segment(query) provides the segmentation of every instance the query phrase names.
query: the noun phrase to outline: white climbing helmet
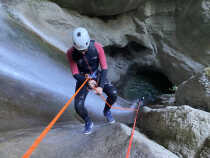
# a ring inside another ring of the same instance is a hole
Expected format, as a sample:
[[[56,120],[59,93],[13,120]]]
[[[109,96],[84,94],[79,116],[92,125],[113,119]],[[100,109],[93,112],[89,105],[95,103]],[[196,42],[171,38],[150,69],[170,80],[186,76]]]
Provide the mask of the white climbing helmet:
[[[73,35],[73,43],[74,47],[78,50],[84,50],[88,48],[90,43],[90,37],[87,30],[85,28],[79,27],[75,29],[74,28]]]

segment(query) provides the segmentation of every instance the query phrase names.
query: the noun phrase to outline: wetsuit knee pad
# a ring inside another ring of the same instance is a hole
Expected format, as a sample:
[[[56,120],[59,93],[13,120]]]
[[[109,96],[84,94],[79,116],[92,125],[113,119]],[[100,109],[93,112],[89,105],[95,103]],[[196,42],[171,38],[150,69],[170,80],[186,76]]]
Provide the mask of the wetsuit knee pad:
[[[114,89],[109,97],[110,97],[110,103],[113,104],[117,99],[117,91],[115,90]]]

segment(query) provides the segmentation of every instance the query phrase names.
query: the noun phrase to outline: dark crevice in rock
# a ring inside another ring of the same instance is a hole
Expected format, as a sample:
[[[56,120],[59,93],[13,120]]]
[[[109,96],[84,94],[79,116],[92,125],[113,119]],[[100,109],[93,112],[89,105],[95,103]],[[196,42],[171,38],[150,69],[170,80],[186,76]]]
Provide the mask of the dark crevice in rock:
[[[125,47],[109,46],[104,48],[104,49],[108,55],[112,56],[110,57],[115,57],[119,55],[123,56],[124,57],[128,60],[133,60],[136,56],[138,51],[139,52],[143,52],[147,50],[149,48],[144,47],[146,46],[141,45],[134,41],[132,41],[128,43]]]
[[[113,8],[114,2],[113,4],[111,0],[110,3],[111,2],[108,7],[107,4],[102,5],[105,2],[109,2],[110,1],[104,0],[104,2],[103,2],[101,1],[96,2],[90,1],[89,4],[84,5],[84,2],[82,1],[72,2],[74,1],[56,0],[50,0],[53,2],[60,6],[60,7],[65,9],[68,10],[73,10],[77,12],[82,15],[87,16],[91,18],[98,18],[105,22],[107,22],[110,20],[115,20],[119,17],[123,15],[131,15],[136,13],[140,5],[140,3],[136,3],[135,6],[135,7],[129,9],[125,9],[125,7],[128,7],[129,3],[125,6],[124,1],[122,6],[118,8],[116,7]],[[91,4],[93,5],[90,5]]]
[[[143,96],[147,98],[148,102],[156,102],[158,99],[157,95],[158,96],[164,94],[171,94],[174,92],[171,90],[173,86],[172,82],[168,79],[168,77],[163,74],[160,69],[159,69],[153,65],[145,65],[145,63],[141,63],[141,60],[137,60],[135,59],[140,58],[149,55],[148,48],[134,41],[130,41],[125,47],[121,48],[114,46],[105,47],[105,49],[106,53],[114,59],[113,62],[115,62],[116,66],[113,68],[117,68],[121,69],[119,67],[124,70],[124,74],[118,74],[120,75],[120,79],[116,82],[114,83],[118,90],[119,95],[124,98],[128,100],[135,100]],[[118,65],[117,61],[118,58],[125,63],[126,64],[122,64],[123,66]],[[127,66],[127,69],[125,69],[125,65]]]
[[[117,85],[117,86],[119,90],[119,94],[123,97],[130,100],[134,100],[140,97],[145,97],[146,100],[145,100],[147,104],[157,103],[158,99],[158,95],[159,96],[163,94],[169,94],[173,93],[171,90],[173,85],[164,74],[160,72],[157,68],[151,66],[147,67],[148,66],[142,67],[137,65],[139,64],[132,64],[128,70],[127,74],[123,77],[121,78]]]
[[[171,93],[170,89],[172,88],[173,84],[169,80],[161,71],[154,67],[140,67],[138,68],[140,69],[136,68],[137,70],[137,74],[140,74],[144,76],[147,76],[155,86],[156,87],[162,91],[160,92],[167,93]]]
[[[104,22],[107,23],[111,20],[117,20],[119,18],[120,14],[118,15],[102,16],[96,18],[98,18]],[[89,15],[89,17],[90,17],[90,16]]]
[[[136,13],[137,9],[134,9],[123,13],[112,15],[108,15],[98,16],[84,15],[87,16],[95,18],[93,17],[95,17],[101,20],[106,23],[107,23],[111,20],[118,20],[119,17],[120,19],[120,17],[125,15],[132,16]]]

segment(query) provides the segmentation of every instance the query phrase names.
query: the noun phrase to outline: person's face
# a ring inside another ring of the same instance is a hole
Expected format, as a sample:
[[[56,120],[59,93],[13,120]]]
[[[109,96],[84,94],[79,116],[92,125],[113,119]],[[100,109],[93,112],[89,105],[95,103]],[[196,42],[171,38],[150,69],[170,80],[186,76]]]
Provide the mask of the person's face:
[[[83,50],[78,50],[80,53],[85,54],[87,51],[87,49]]]

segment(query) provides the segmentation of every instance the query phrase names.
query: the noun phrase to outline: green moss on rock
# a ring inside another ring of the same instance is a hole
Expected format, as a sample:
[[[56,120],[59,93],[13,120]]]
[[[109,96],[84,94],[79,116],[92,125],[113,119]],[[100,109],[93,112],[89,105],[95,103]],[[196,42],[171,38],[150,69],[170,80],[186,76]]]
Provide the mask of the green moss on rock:
[[[210,67],[208,67],[204,69],[205,75],[208,75],[206,76],[210,77]]]

